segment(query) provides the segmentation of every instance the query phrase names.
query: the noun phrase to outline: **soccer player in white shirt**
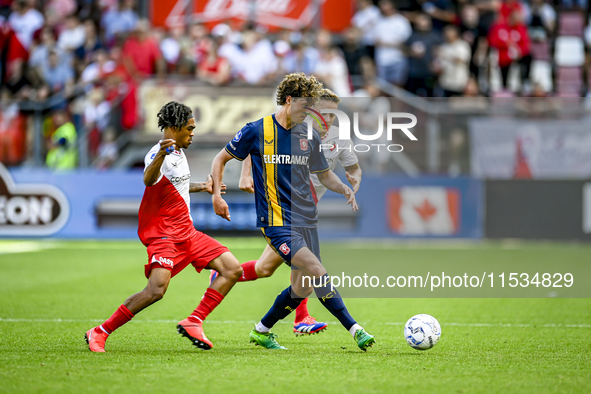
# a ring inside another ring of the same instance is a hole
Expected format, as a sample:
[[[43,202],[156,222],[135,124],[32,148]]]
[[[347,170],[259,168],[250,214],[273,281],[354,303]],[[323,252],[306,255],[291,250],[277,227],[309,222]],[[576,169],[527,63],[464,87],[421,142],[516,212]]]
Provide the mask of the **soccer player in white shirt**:
[[[313,120],[308,119],[319,133],[322,140],[322,150],[329,164],[329,169],[333,172],[339,162],[345,168],[347,180],[351,185],[354,194],[358,190],[361,182],[362,172],[358,162],[358,158],[352,148],[352,140],[339,140],[339,132],[337,127],[332,125],[337,115],[331,113],[321,114],[326,123],[327,129],[323,123],[319,124]],[[238,282],[250,281],[271,276],[283,262],[282,258],[267,245],[260,258],[242,264],[243,274]],[[297,335],[308,335],[318,333],[326,329],[328,324],[321,322],[317,322],[307,311],[307,297],[296,309],[296,313],[293,332]],[[322,109],[337,109],[341,99],[329,89],[324,89],[319,102],[314,108],[317,112],[321,113]],[[254,185],[251,173],[252,162],[249,157],[243,163],[241,177],[239,186],[241,190],[254,194]],[[327,190],[320,182],[316,174],[311,174],[311,184],[313,196],[316,203],[323,197]],[[210,279],[214,280],[218,273],[213,270]]]
[[[205,319],[222,301],[237,281],[242,271],[238,261],[227,248],[214,239],[195,229],[190,213],[190,192],[212,192],[213,180],[210,175],[205,183],[190,182],[190,168],[183,150],[190,147],[194,135],[195,123],[191,109],[185,105],[177,102],[169,102],[158,112],[158,126],[163,132],[163,139],[145,155],[144,182],[146,186],[138,214],[139,221],[138,234],[148,253],[148,262],[145,266],[145,273],[148,283],[144,290],[131,296],[102,324],[87,331],[85,338],[92,352],[105,352],[105,343],[110,334],[129,321],[139,312],[161,299],[166,292],[171,278],[191,264],[198,273],[205,269],[214,269],[221,274],[209,286],[196,309],[186,318],[178,323],[177,331],[199,348],[209,351],[213,346],[203,331],[202,324]],[[226,188],[222,183],[221,190]]]

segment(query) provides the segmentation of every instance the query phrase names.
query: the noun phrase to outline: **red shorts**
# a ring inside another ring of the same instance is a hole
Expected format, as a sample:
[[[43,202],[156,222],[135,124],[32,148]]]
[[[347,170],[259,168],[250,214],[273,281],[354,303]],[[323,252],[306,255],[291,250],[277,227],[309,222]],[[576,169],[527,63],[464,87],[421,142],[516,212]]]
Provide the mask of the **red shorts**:
[[[171,278],[180,272],[190,264],[192,264],[198,273],[213,260],[225,252],[229,252],[228,248],[209,236],[200,232],[196,232],[196,234],[187,241],[177,243],[164,239],[154,241],[147,246],[147,251],[149,259],[145,267],[145,275],[148,279],[153,268],[163,268],[171,271]]]

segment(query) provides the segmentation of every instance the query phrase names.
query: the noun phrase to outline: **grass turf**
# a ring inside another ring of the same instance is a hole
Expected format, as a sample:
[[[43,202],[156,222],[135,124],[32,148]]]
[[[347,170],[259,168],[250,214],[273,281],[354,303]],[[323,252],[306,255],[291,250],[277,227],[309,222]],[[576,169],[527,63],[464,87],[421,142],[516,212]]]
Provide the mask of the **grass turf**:
[[[0,270],[4,278],[0,293],[0,392],[99,392],[103,393],[140,392],[281,392],[285,391],[358,392],[429,391],[440,392],[588,392],[591,382],[591,301],[587,299],[347,299],[346,303],[355,318],[377,337],[378,344],[366,353],[360,352],[351,337],[316,300],[310,300],[310,312],[320,320],[330,322],[328,332],[309,337],[294,338],[290,318],[273,328],[288,351],[269,351],[248,344],[248,333],[268,309],[279,291],[288,285],[288,267],[281,267],[272,278],[237,285],[204,326],[215,347],[212,351],[200,351],[175,332],[175,324],[195,308],[208,283],[208,271],[198,275],[189,268],[173,279],[164,299],[144,311],[110,337],[104,354],[91,354],[83,340],[85,331],[103,321],[130,295],[146,286],[142,268],[146,259],[145,250],[139,242],[107,242],[1,241],[0,246]],[[402,335],[403,323],[416,313],[430,313],[439,319],[443,333],[438,346],[426,352],[416,351],[407,345]],[[530,252],[551,258],[567,253],[570,258],[587,260],[591,247],[555,244],[544,245],[541,252],[534,243],[504,251],[503,258],[521,259]],[[465,250],[445,247],[409,248],[402,244],[393,244],[394,255],[405,261],[461,258]],[[226,243],[241,262],[257,258],[264,246],[263,240],[225,239]],[[496,243],[468,247],[471,258],[484,259],[497,258],[502,248]],[[323,244],[323,260],[345,256],[338,245]]]

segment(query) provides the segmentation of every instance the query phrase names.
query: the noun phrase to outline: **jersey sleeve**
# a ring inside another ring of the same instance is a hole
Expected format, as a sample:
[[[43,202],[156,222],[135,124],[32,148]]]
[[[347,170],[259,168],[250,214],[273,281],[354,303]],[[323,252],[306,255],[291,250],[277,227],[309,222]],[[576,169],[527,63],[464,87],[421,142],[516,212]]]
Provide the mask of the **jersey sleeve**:
[[[257,135],[255,126],[253,127],[252,123],[248,123],[248,124],[244,126],[226,146],[225,149],[230,155],[236,159],[241,161],[245,159],[250,154],[254,147],[254,143]]]
[[[325,155],[320,152],[320,147],[321,141],[318,132],[314,130],[313,137],[313,148],[311,153],[310,158],[309,168],[311,173],[319,173],[324,172],[329,170],[329,165],[326,159]]]
[[[342,143],[342,150],[339,146],[339,153],[338,160],[340,164],[344,167],[348,167],[358,163],[359,159],[353,150],[353,145],[351,140],[344,140],[339,142],[339,144]]]

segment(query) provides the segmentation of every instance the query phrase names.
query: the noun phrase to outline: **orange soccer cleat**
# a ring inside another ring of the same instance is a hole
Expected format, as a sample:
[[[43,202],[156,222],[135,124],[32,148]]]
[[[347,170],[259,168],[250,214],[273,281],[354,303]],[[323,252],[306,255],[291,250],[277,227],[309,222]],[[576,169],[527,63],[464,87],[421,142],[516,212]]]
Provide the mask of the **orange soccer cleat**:
[[[194,345],[201,349],[206,350],[213,348],[213,345],[208,339],[204,333],[201,322],[197,323],[189,320],[189,318],[186,318],[178,323],[177,327],[177,331],[182,335],[191,340]]]
[[[85,337],[84,337],[89,347],[92,352],[105,352],[104,346],[107,339],[109,335],[104,332],[99,328],[97,331],[95,327],[86,332]],[[97,333],[98,330],[101,333]]]

